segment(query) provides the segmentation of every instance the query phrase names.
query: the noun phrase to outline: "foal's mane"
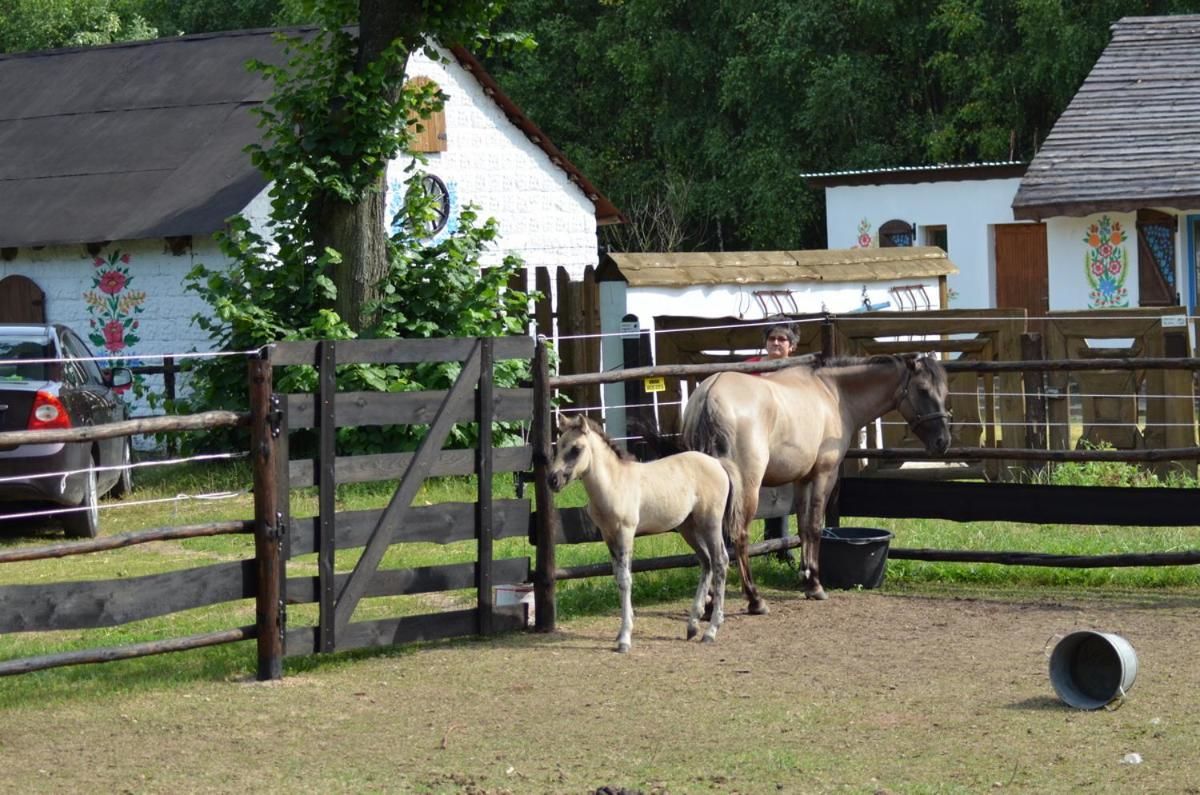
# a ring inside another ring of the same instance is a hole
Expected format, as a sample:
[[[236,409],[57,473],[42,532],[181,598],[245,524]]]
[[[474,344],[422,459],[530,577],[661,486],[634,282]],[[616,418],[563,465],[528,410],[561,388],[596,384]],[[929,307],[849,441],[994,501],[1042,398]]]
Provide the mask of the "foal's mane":
[[[636,457],[627,451],[618,447],[608,436],[600,424],[585,415],[579,415],[590,431],[599,435],[602,440],[615,455],[621,460],[636,461]]]

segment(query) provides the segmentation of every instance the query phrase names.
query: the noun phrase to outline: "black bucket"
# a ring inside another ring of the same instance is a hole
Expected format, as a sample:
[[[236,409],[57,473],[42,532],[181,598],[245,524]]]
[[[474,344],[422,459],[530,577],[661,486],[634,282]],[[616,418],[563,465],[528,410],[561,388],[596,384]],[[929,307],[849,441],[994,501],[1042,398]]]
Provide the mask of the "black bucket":
[[[888,548],[893,535],[888,531],[876,528],[852,527],[823,528],[819,559],[819,578],[823,587],[832,589],[876,588],[884,581]]]

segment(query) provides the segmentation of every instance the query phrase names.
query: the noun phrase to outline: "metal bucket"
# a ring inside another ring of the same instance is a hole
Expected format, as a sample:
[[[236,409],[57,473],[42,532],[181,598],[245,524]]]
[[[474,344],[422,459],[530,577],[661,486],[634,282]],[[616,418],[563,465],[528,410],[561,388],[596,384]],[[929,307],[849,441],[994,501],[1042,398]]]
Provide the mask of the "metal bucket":
[[[1130,642],[1117,634],[1085,630],[1069,633],[1059,641],[1050,656],[1049,671],[1051,682],[1057,695],[1066,703],[1075,708],[1093,710],[1121,701],[1133,684],[1137,673],[1137,656]]]

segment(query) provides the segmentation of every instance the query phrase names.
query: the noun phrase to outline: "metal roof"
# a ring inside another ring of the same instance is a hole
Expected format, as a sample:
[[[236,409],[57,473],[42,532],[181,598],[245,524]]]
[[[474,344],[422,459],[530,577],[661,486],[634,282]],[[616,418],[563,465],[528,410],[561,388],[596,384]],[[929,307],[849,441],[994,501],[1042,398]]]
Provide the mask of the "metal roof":
[[[244,65],[251,59],[278,64],[285,58],[272,30],[248,30],[131,42],[99,47],[0,55],[0,248],[208,234],[221,229],[228,217],[242,210],[266,185],[266,179],[251,164],[245,146],[262,141],[257,116],[249,111],[269,97],[273,86]],[[451,48],[456,58],[478,79],[492,99],[595,204],[598,224],[622,220],[620,214],[498,88],[474,58],[462,48]]]
[[[1055,215],[1083,216],[1099,212],[1131,211],[1151,207],[1168,207],[1182,210],[1200,208],[1200,161],[1195,143],[1200,134],[1200,15],[1171,16],[1123,18],[1112,26],[1112,39],[1031,162],[1012,204],[1016,219],[1035,220]]]
[[[804,282],[867,282],[949,275],[957,273],[958,269],[939,246],[803,250],[797,251],[658,253],[611,253],[605,256],[597,272],[597,281],[625,280],[631,287],[685,287],[699,285],[778,284]]]
[[[800,174],[801,178],[808,180],[811,186],[820,188],[856,185],[895,184],[908,184],[928,182],[980,180],[1019,177],[1025,172],[1026,164],[1020,161],[993,161],[961,164],[936,164],[808,173]]]

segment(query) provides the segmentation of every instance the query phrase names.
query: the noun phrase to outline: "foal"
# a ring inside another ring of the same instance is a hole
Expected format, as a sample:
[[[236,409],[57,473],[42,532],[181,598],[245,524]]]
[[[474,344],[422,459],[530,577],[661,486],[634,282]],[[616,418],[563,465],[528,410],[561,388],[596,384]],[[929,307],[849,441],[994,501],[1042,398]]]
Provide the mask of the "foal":
[[[689,616],[687,634],[689,640],[699,632],[699,621],[711,586],[713,602],[709,626],[701,641],[712,642],[723,620],[723,606],[728,555],[721,535],[737,526],[736,501],[731,498],[731,480],[724,463],[704,453],[686,452],[642,464],[616,448],[596,423],[581,414],[570,418],[560,416],[556,454],[548,476],[550,488],[557,492],[574,479],[581,479],[589,497],[587,513],[599,528],[612,556],[614,576],[619,590],[622,616],[616,651],[624,653],[630,649],[633,614],[631,602],[631,565],[634,536],[666,532],[676,528],[695,552],[702,573]]]

